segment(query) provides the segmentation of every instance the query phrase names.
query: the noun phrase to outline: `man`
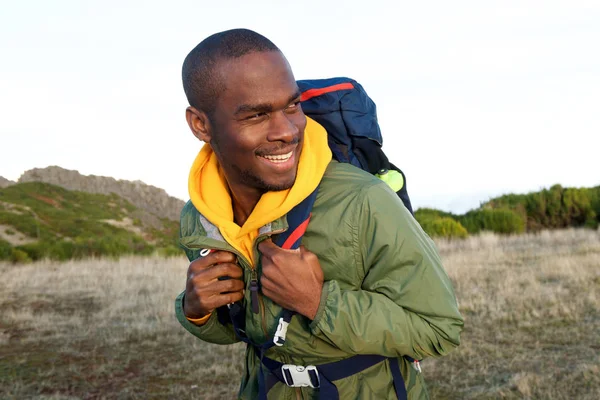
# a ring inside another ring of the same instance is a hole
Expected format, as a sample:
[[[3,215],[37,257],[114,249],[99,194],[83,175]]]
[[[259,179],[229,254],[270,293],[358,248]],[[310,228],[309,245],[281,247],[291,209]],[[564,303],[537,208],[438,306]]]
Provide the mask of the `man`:
[[[351,165],[332,161],[325,130],[302,113],[298,87],[288,62],[278,48],[266,38],[250,30],[238,29],[211,35],[190,52],[183,65],[183,85],[190,105],[185,114],[192,133],[205,143],[191,168],[189,180],[190,200],[182,210],[180,242],[190,260],[185,291],[176,299],[176,315],[187,331],[208,342],[223,344],[236,343],[243,334],[251,342],[246,353],[246,367],[238,398],[251,399],[263,396],[268,388],[268,398],[323,398],[332,385],[341,399],[393,399],[400,394],[397,376],[411,399],[428,398],[418,363],[412,361],[446,354],[458,345],[463,323],[451,285],[433,244],[390,188],[374,176]],[[311,219],[298,250],[278,248],[271,240],[288,229],[286,215],[318,188],[317,197],[311,211]],[[272,339],[283,308],[297,313],[289,325],[285,345],[266,348]],[[237,302],[245,309],[244,328],[236,333],[226,317],[227,306]],[[294,365],[284,371],[280,364]],[[293,387],[300,382],[310,387]]]

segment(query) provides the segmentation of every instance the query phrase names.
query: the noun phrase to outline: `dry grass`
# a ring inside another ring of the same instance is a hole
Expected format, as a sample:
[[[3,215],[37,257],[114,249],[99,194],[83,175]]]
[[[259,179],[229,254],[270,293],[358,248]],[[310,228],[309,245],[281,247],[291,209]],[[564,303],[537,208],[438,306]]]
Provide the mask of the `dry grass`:
[[[70,399],[75,398],[180,398],[211,399],[234,398],[241,373],[243,346],[216,346],[200,342],[180,328],[173,315],[173,300],[183,286],[187,263],[185,259],[124,258],[119,261],[101,260],[23,265],[0,264],[0,398]],[[600,232],[568,230],[516,237],[500,237],[486,234],[463,241],[438,243],[449,274],[453,279],[466,324],[461,347],[445,359],[424,361],[423,366],[433,399],[468,399],[517,398],[544,399],[600,399]]]
[[[39,398],[50,399],[93,398],[216,398],[232,398],[238,387],[242,347],[209,345],[201,342],[185,332],[174,318],[174,299],[183,287],[187,265],[186,259],[140,258],[124,258],[119,261],[97,260],[61,263],[38,263],[24,266],[0,264],[0,295],[2,312],[0,316],[0,398]]]
[[[578,230],[564,230],[524,236],[504,237],[486,234],[459,242],[439,242],[438,246],[445,262],[446,269],[453,280],[466,325],[460,349],[445,359],[426,361],[426,373],[433,398],[465,399],[512,398],[549,399],[600,399],[600,231]]]

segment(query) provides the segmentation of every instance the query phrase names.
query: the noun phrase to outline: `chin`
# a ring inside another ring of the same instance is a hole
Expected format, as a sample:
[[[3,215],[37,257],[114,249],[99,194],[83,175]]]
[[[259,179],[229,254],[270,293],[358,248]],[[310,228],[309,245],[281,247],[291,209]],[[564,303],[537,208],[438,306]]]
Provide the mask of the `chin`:
[[[287,190],[293,187],[293,186],[295,182],[295,177],[291,180],[290,180],[283,182],[264,182],[265,186],[262,188],[266,191],[274,191],[272,192]]]
[[[297,175],[297,171],[295,170],[283,176],[272,175],[268,176],[272,179],[267,179],[266,175],[261,175],[249,170],[239,170],[241,180],[245,186],[254,188],[264,193],[271,191],[276,192],[291,189],[295,183]]]

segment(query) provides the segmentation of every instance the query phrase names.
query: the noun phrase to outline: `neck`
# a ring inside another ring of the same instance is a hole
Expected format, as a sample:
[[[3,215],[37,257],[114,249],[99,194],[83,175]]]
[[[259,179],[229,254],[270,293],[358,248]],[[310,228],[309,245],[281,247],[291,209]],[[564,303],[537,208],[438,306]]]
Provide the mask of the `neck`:
[[[234,222],[239,226],[243,226],[246,221],[258,203],[263,193],[257,190],[250,190],[247,188],[235,188],[230,185],[229,189],[232,200],[232,206],[234,218]]]

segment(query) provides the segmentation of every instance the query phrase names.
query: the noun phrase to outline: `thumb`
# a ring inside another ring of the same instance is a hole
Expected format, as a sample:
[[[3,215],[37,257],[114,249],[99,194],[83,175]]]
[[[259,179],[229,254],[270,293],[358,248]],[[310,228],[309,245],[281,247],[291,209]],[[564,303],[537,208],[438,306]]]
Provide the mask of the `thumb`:
[[[270,256],[277,252],[277,251],[281,249],[275,244],[273,242],[271,238],[268,238],[259,243],[258,248],[263,255]]]

